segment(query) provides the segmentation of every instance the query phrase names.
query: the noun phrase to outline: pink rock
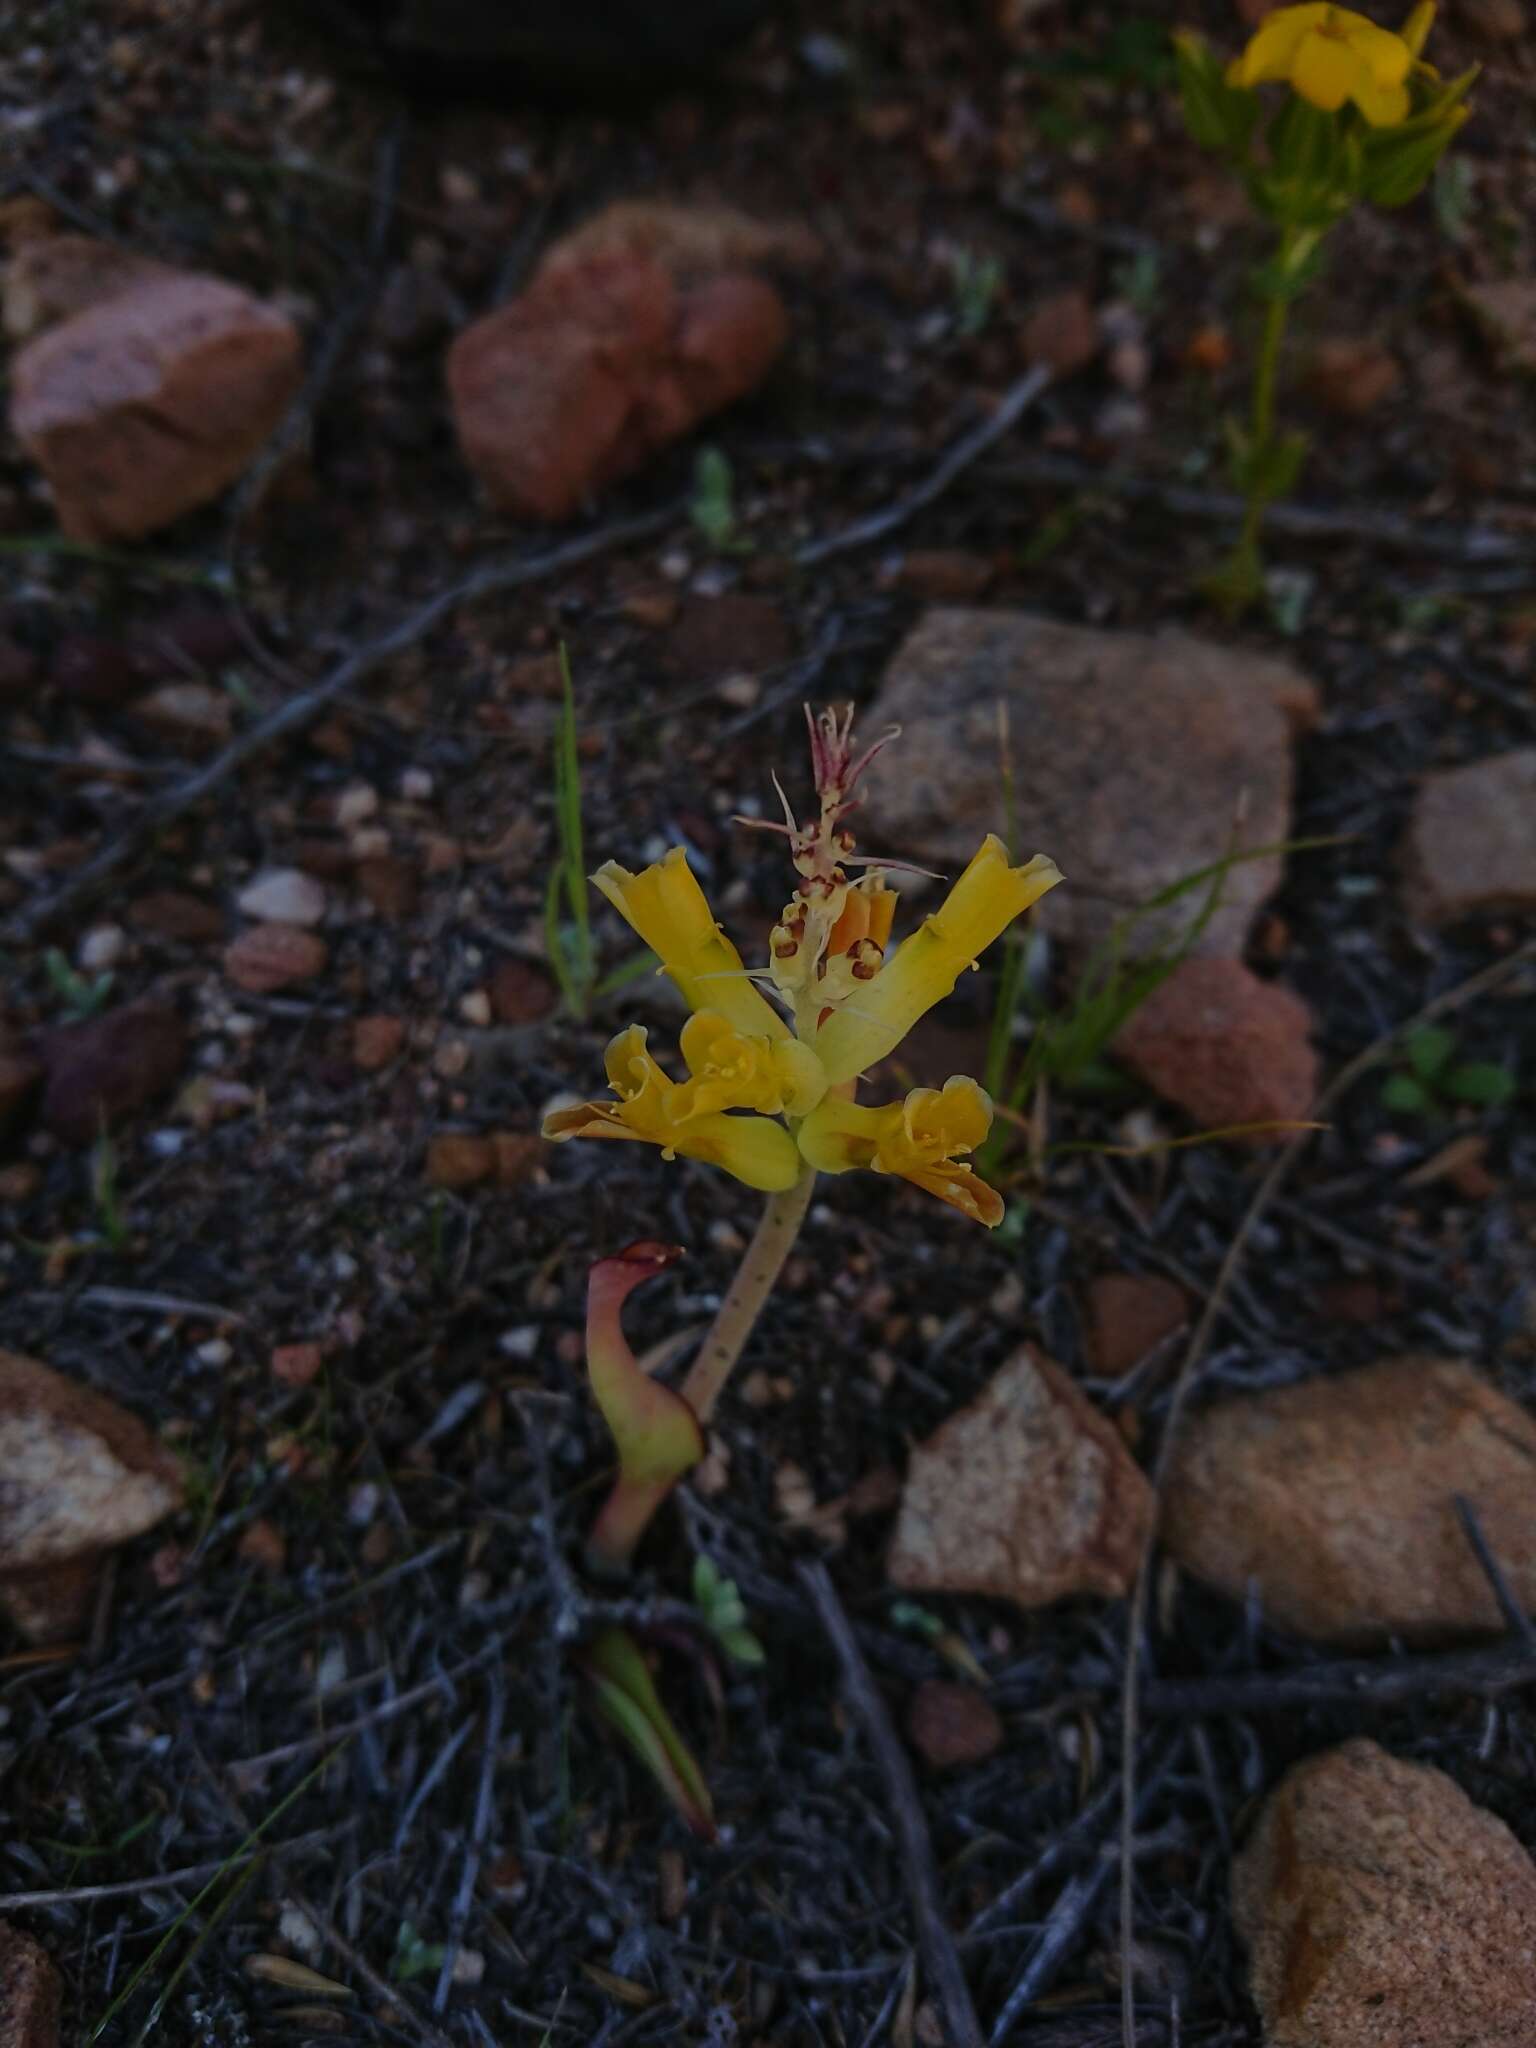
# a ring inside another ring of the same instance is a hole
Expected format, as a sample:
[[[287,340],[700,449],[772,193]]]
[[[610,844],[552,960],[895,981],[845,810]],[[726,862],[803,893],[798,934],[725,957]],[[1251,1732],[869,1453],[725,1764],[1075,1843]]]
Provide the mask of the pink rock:
[[[1485,758],[1426,776],[1417,794],[1404,849],[1410,910],[1424,923],[1441,926],[1470,916],[1536,910],[1536,747]]]
[[[131,539],[153,531],[217,496],[241,474],[281,418],[300,385],[302,348],[292,322],[241,288],[212,277],[175,273],[150,277],[54,326],[19,350],[12,365],[11,424],[20,442],[49,478],[64,533],[89,543]]]
[[[1262,980],[1235,959],[1197,957],[1185,959],[1132,1016],[1114,1041],[1113,1052],[1167,1101],[1186,1111],[1201,1127],[1214,1129],[1254,1123],[1295,1123],[1309,1116],[1317,1093],[1317,1057],[1310,1043],[1311,1014],[1290,990]],[[1245,1142],[1262,1145],[1284,1142],[1285,1132],[1256,1133]]]
[[[40,1945],[27,1934],[5,1922],[0,1922],[0,2048],[58,2048],[61,2018],[61,1988],[56,1968]]]
[[[788,319],[774,287],[749,275],[727,275],[679,288],[662,264],[646,256],[614,253],[563,263],[543,271],[521,297],[469,327],[448,352],[448,383],[460,445],[497,508],[517,516],[554,521],[570,517],[590,492],[639,467],[650,455],[759,383],[784,345]]]

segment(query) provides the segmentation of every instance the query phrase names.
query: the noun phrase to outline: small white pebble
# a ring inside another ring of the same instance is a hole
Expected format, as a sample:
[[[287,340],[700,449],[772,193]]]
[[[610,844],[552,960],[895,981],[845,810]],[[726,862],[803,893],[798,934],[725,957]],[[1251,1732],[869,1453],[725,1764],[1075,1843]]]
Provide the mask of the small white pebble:
[[[675,582],[680,582],[687,578],[691,570],[691,560],[686,552],[679,550],[672,550],[662,557],[659,563],[660,573],[669,580]]]
[[[347,1518],[354,1527],[364,1528],[370,1525],[377,1514],[381,1498],[381,1489],[375,1482],[363,1482],[352,1489],[347,1500]]]
[[[285,1903],[281,1910],[278,1926],[279,1937],[299,1955],[311,1962],[319,1961],[323,1949],[322,1937],[309,1916],[299,1907],[291,1903]]]
[[[83,935],[77,953],[77,964],[82,971],[97,972],[112,968],[122,959],[126,948],[126,936],[121,927],[114,924],[106,924],[92,928]]]
[[[375,815],[379,807],[378,793],[370,784],[360,782],[348,786],[336,798],[334,813],[336,826],[344,830],[349,830]]]
[[[497,1347],[504,1355],[522,1361],[531,1360],[537,1351],[540,1333],[538,1325],[525,1325],[506,1330],[497,1338]]]
[[[466,1023],[479,1028],[486,1028],[492,1023],[493,1014],[490,996],[485,989],[477,989],[469,992],[461,999],[458,1007],[460,1015]]]
[[[357,1262],[347,1253],[338,1251],[332,1258],[332,1272],[338,1280],[346,1281],[355,1277],[358,1270]]]
[[[244,914],[265,921],[305,927],[317,925],[324,917],[326,906],[325,891],[317,880],[297,868],[272,869],[257,877],[237,897],[238,907]]]
[[[380,826],[364,825],[350,832],[348,843],[348,849],[353,858],[360,861],[384,858],[390,853],[391,843],[388,830]]]
[[[232,1355],[232,1349],[229,1343],[221,1338],[216,1338],[199,1345],[196,1350],[196,1356],[199,1362],[209,1368],[222,1367],[228,1363]]]
[[[432,797],[434,786],[432,774],[423,768],[413,766],[404,770],[400,778],[399,788],[402,799],[411,802],[426,802]]]

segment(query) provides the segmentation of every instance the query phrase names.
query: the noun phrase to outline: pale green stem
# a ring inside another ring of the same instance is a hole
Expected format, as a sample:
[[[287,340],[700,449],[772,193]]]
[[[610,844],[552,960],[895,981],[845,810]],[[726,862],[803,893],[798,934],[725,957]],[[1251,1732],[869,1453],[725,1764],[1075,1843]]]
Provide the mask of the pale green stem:
[[[1289,298],[1284,292],[1275,292],[1268,303],[1253,392],[1252,443],[1255,450],[1267,448],[1273,434],[1278,366],[1289,307]],[[1247,496],[1241,546],[1256,551],[1267,500],[1259,488],[1252,487]],[[1291,238],[1288,230],[1282,245],[1282,263]]]
[[[807,1165],[793,1187],[769,1197],[755,1232],[700,1351],[680,1390],[702,1425],[707,1422],[797,1238],[808,1209],[816,1177],[816,1169]]]

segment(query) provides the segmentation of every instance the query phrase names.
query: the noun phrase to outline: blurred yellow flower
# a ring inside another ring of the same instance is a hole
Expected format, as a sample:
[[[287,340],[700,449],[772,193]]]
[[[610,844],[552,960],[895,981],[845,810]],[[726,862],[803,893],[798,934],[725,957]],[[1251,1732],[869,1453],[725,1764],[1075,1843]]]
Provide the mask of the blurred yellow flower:
[[[1412,105],[1408,81],[1431,26],[1435,9],[1429,3],[1417,5],[1399,33],[1384,29],[1353,9],[1318,2],[1279,8],[1267,16],[1227,74],[1229,85],[1247,88],[1270,82],[1287,82],[1304,101],[1331,113],[1352,102],[1371,126],[1396,126],[1408,118]]]
[[[887,957],[897,899],[879,865],[852,881],[853,841],[844,822],[858,775],[880,745],[854,757],[850,713],[841,722],[830,712],[810,722],[819,814],[801,827],[785,803],[786,823],[766,827],[787,836],[799,883],[770,937],[768,965],[753,973],[720,929],[680,847],[636,875],[610,861],[592,880],[655,954],[692,1011],[679,1040],[689,1079],[674,1082],[648,1053],[644,1028],[634,1024],[610,1042],[606,1064],[615,1100],[560,1108],[545,1119],[546,1138],[630,1138],[715,1164],[753,1187],[781,1193],[811,1168],[840,1173],[856,1167],[900,1175],[989,1227],[1002,1220],[1002,1201],[962,1160],[987,1136],[992,1107],[976,1082],[956,1076],[941,1090],[918,1088],[899,1103],[863,1108],[853,1100],[860,1075],[889,1054],[1009,924],[1062,878],[1045,855],[1015,867],[997,837],[988,836],[941,906]],[[792,1013],[791,1025],[772,1006],[756,983],[765,983]]]

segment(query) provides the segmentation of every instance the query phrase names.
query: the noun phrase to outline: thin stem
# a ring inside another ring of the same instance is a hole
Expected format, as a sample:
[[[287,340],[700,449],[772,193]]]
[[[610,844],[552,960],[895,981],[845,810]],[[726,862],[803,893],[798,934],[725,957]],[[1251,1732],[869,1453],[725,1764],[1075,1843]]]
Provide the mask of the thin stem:
[[[755,1232],[713,1324],[680,1390],[702,1425],[707,1422],[797,1238],[809,1206],[817,1171],[808,1164],[793,1187],[769,1197]]]
[[[1252,447],[1255,451],[1267,449],[1273,436],[1278,365],[1289,308],[1289,296],[1283,291],[1276,291],[1269,297],[1253,392]],[[1245,550],[1256,551],[1268,497],[1256,482],[1249,486],[1240,546]],[[1283,238],[1279,264],[1285,269],[1292,238],[1289,230]]]

